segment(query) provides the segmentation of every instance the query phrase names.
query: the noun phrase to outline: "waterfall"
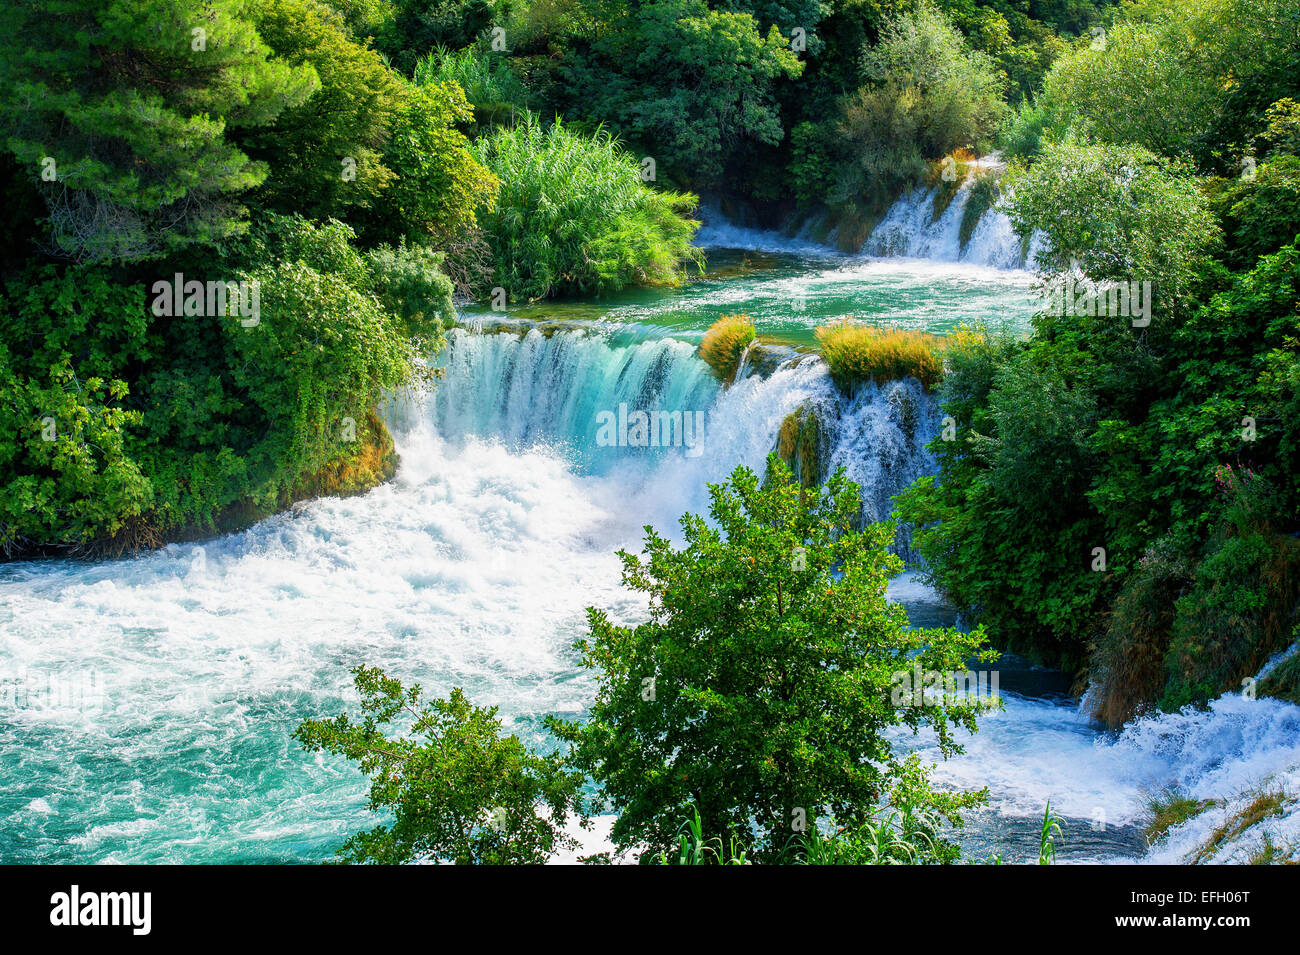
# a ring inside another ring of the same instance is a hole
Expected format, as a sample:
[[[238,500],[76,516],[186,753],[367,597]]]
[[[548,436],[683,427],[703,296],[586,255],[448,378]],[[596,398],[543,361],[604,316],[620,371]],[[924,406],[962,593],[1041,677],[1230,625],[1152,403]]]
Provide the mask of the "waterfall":
[[[582,473],[613,477],[666,532],[684,511],[707,511],[707,484],[724,480],[739,463],[761,472],[788,415],[810,414],[818,431],[818,478],[824,478],[841,465],[862,490],[864,522],[887,519],[892,497],[920,477],[938,470],[924,445],[939,432],[939,409],[915,379],[862,386],[850,399],[840,394],[819,357],[791,351],[774,363],[748,362],[739,380],[724,390],[689,344],[671,339],[619,342],[599,333],[567,329],[547,334],[534,328],[521,335],[510,332],[479,334],[453,329],[442,361],[445,377],[433,391],[389,413],[402,446],[402,433],[429,426],[445,441],[487,437],[517,450],[540,445],[561,450]],[[633,440],[637,412],[669,426],[645,429],[646,442]],[[703,423],[697,431],[675,428],[676,421]]]
[[[961,225],[975,179],[966,179],[941,215],[934,218],[934,203],[940,188],[915,188],[898,199],[868,237],[862,251],[868,255],[916,258],[965,263],[1001,269],[1018,269],[1032,267],[1033,259],[1025,250],[1007,215],[994,207],[983,213],[965,245],[960,242]]]

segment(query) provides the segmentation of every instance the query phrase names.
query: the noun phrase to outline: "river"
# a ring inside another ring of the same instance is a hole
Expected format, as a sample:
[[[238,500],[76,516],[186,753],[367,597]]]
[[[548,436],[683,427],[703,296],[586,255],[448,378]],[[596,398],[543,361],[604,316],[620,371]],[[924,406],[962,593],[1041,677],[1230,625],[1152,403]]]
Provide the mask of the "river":
[[[707,273],[679,290],[639,290],[597,302],[555,302],[468,313],[441,357],[447,375],[432,394],[395,395],[384,411],[403,461],[394,480],[360,497],[311,501],[239,533],[110,562],[32,561],[0,566],[0,862],[279,862],[324,860],[349,833],[371,825],[364,778],[347,761],[304,753],[289,735],[303,718],[337,714],[351,702],[349,668],[366,662],[438,694],[460,685],[476,703],[498,705],[508,728],[533,745],[550,746],[541,722],[548,713],[580,715],[593,689],[572,648],[589,604],[633,620],[644,608],[619,586],[617,547],[636,547],[644,523],[671,531],[682,512],[704,510],[707,486],[741,463],[760,468],[784,417],[800,407],[817,407],[831,435],[829,459],[863,485],[866,517],[884,517],[892,495],[936,466],[922,445],[937,432],[939,411],[914,381],[866,389],[851,402],[838,396],[819,361],[804,354],[817,325],[842,314],[946,333],[965,320],[1027,329],[1032,280],[1002,222],[981,222],[968,250],[954,249],[945,226],[906,206],[890,214],[891,248],[931,256],[843,256],[807,242],[712,222],[700,233],[711,257]],[[1060,861],[1131,861],[1145,852],[1137,825],[1147,794],[1174,783],[1192,793],[1232,791],[1293,762],[1298,709],[1275,703],[1220,700],[1209,713],[1156,717],[1118,734],[1104,734],[1082,715],[1060,676],[1008,659],[1001,666],[1005,705],[936,776],[943,785],[991,789],[990,808],[974,813],[959,840],[976,860],[997,851],[1013,862],[1036,856],[1038,819],[1049,800],[1067,820]],[[743,311],[787,351],[724,390],[695,355],[697,340],[717,315]],[[601,444],[595,421],[621,407],[699,412],[704,423],[699,447],[643,448]],[[910,570],[890,586],[917,626],[953,623],[954,613]],[[933,754],[933,740],[923,735],[896,742]]]

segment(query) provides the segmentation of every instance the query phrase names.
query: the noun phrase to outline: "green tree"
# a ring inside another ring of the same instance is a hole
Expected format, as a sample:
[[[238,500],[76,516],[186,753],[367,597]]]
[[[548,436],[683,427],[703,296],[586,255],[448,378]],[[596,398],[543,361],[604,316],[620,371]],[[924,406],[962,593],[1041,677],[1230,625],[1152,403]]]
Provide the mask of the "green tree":
[[[479,209],[492,207],[499,185],[497,178],[475,158],[470,149],[470,142],[457,126],[473,121],[473,111],[459,85],[439,82],[407,87],[400,100],[384,155],[384,162],[396,175],[367,218],[371,235],[394,240],[404,237],[445,248],[476,228]]]
[[[567,819],[580,812],[578,790],[581,776],[565,768],[558,755],[536,756],[515,736],[502,736],[496,708],[480,708],[470,703],[458,687],[445,699],[423,699],[420,685],[407,688],[375,667],[354,668],[354,683],[361,697],[362,719],[354,720],[346,714],[330,719],[304,721],[293,735],[310,752],[326,751],[354,760],[371,779],[369,809],[393,814],[393,822],[351,836],[338,851],[343,860],[355,863],[400,864],[415,861],[444,861],[459,864],[539,864],[557,851],[577,844],[563,829]]]
[[[688,514],[681,522],[686,546],[679,548],[647,526],[644,557],[621,551],[624,585],[650,597],[650,619],[634,627],[617,624],[598,608],[588,609],[590,635],[579,644],[585,666],[597,671],[598,689],[587,723],[553,723],[557,734],[573,743],[572,761],[596,780],[620,814],[611,834],[617,846],[672,851],[680,822],[696,806],[705,831],[746,844],[758,835],[762,858],[776,859],[806,817],[808,825],[832,815],[840,826],[861,824],[891,798],[904,805],[938,805],[953,815],[977,796],[931,794],[894,750],[887,733],[892,727],[933,727],[944,754],[960,751],[953,727],[974,731],[981,702],[951,697],[918,701],[898,690],[906,673],[966,671],[968,657],[979,654],[983,633],[940,629],[909,631],[904,610],[885,599],[885,586],[902,565],[887,549],[894,532],[888,524],[857,531],[858,489],[839,472],[821,489],[807,490],[774,455],[766,485],[750,470],[739,466],[725,484],[711,486],[710,519]]]
[[[1038,255],[1039,270],[1048,279],[1058,278],[1076,269],[1093,281],[1150,282],[1156,306],[1172,315],[1186,300],[1218,239],[1218,227],[1195,178],[1186,166],[1163,159],[1138,146],[1083,145],[1060,143],[1046,146],[1036,163],[1012,184],[1009,214],[1017,231],[1024,237],[1040,231],[1047,241]]]
[[[589,0],[599,27],[592,41],[575,50],[566,61],[566,100],[571,115],[609,124],[624,138],[658,161],[657,175],[703,188],[720,185],[728,163],[747,145],[779,143],[785,134],[772,89],[775,79],[800,75],[804,65],[789,48],[789,39],[774,27],[764,34],[751,14],[711,10],[705,0],[649,0],[627,3],[617,0]]]
[[[286,108],[303,102],[319,84],[313,69],[276,61],[253,28],[246,0],[15,0],[0,9],[0,120],[8,131],[6,143],[28,175],[40,185],[49,204],[54,246],[62,253],[85,262],[149,257],[186,242],[216,239],[242,228],[242,211],[236,196],[265,179],[266,167],[251,160],[227,140],[227,127],[265,125]]]
[[[316,0],[267,0],[256,11],[257,30],[280,61],[313,69],[320,79],[320,88],[306,103],[284,110],[273,124],[248,131],[239,141],[253,157],[266,163],[271,173],[258,191],[263,201],[281,213],[297,213],[312,218],[346,218],[350,209],[368,207],[392,180],[394,173],[383,163],[383,154],[405,86],[404,80],[385,65],[378,54],[350,39],[340,15]]]
[[[841,170],[833,198],[841,202],[864,194],[880,201],[892,201],[901,186],[925,172],[925,161],[939,158],[959,147],[981,147],[989,143],[1005,108],[1001,98],[1005,81],[986,54],[973,50],[940,9],[923,2],[912,11],[887,22],[876,45],[865,48],[861,62],[862,87],[844,99],[838,132]]]

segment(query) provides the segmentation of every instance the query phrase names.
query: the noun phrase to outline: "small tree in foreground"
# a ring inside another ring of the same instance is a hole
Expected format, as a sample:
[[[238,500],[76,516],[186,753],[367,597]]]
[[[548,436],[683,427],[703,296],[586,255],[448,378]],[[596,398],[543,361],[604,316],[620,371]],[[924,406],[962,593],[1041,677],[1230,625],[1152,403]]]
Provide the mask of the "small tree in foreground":
[[[933,727],[944,755],[961,751],[952,734],[956,725],[973,731],[981,702],[944,697],[898,699],[900,674],[965,672],[967,658],[980,653],[984,633],[949,629],[909,630],[905,610],[885,599],[886,584],[902,564],[887,548],[894,535],[889,524],[857,530],[858,488],[840,471],[822,488],[809,491],[795,484],[788,468],[773,455],[767,483],[740,466],[727,483],[711,486],[711,522],[697,515],[683,516],[684,549],[646,527],[644,557],[621,552],[624,584],[650,596],[650,619],[634,627],[616,625],[600,609],[588,609],[590,636],[580,643],[584,665],[597,671],[598,691],[587,723],[552,721],[556,734],[572,743],[571,762],[598,781],[619,815],[611,834],[618,848],[674,853],[681,821],[698,809],[702,831],[755,848],[758,861],[775,861],[794,837],[832,816],[839,827],[861,827],[884,804],[937,809],[952,821],[981,795],[932,793],[916,763],[897,756],[887,732],[895,727]]]
[[[395,821],[351,836],[338,851],[345,862],[397,864],[415,861],[441,861],[462,864],[533,864],[545,862],[556,850],[577,845],[562,829],[570,815],[581,815],[578,793],[581,776],[564,768],[558,755],[533,755],[516,736],[502,736],[496,709],[473,706],[458,687],[447,698],[422,701],[418,684],[407,688],[377,668],[362,666],[353,671],[364,718],[356,723],[344,714],[333,719],[304,721],[293,735],[310,751],[326,751],[354,759],[371,779],[369,807],[372,811],[391,810]],[[399,722],[409,724],[404,736],[384,732]]]

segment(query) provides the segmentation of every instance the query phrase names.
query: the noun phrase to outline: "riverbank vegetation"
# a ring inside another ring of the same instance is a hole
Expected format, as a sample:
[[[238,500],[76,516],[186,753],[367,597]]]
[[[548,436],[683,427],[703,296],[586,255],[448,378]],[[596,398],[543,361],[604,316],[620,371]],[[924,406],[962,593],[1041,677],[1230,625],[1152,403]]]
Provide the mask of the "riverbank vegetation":
[[[1291,175],[1298,161],[1300,9],[1286,2],[1251,5],[1171,0],[1126,10],[1097,38],[1071,46],[1046,73],[1041,90],[1004,131],[1022,165],[1009,176],[1007,207],[1019,232],[1043,239],[1038,262],[1050,293],[1027,342],[976,332],[950,351],[939,400],[956,422],[956,440],[933,443],[941,471],[902,496],[899,513],[919,527],[913,539],[939,589],[990,627],[1001,645],[1088,675],[1094,715],[1115,726],[1150,707],[1172,709],[1244,687],[1267,660],[1300,637],[1300,406],[1300,224]]]
[[[414,7],[338,7],[315,0],[154,4],[139,0],[67,4],[57,16],[23,0],[0,11],[5,259],[0,287],[0,555],[102,554],[238,527],[311,494],[362,491],[394,472],[393,442],[373,410],[383,393],[424,380],[423,365],[454,316],[453,292],[521,298],[678,281],[683,263],[695,262],[691,195],[656,191],[608,133],[543,124],[526,112],[524,88],[504,64],[494,68],[472,51],[448,52],[437,46],[451,39]],[[444,25],[468,23],[452,8]]]

